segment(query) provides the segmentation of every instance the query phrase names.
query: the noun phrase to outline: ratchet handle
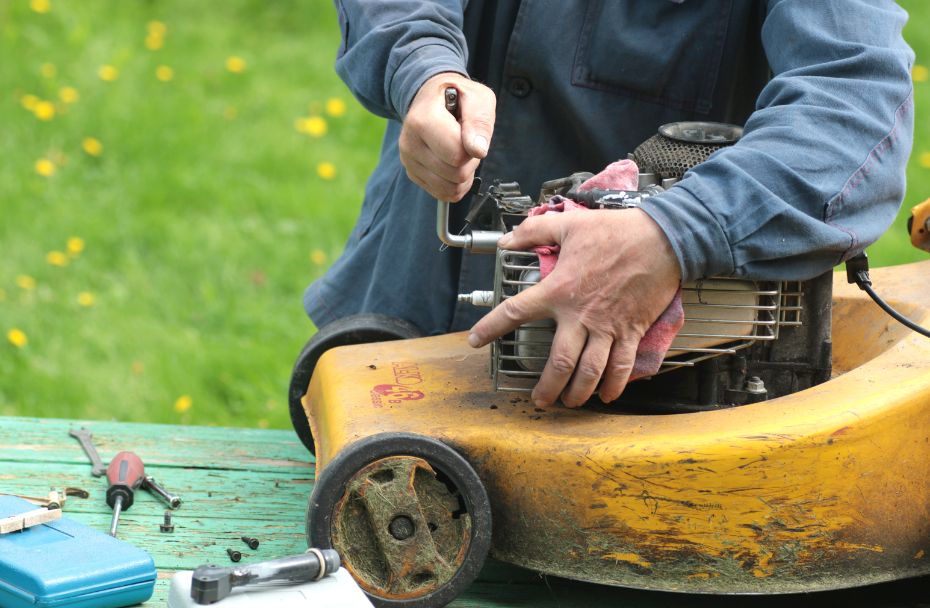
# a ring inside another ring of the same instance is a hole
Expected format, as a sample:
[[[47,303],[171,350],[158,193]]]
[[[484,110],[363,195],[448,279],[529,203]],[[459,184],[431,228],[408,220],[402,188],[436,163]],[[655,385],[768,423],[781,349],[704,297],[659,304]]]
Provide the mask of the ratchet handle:
[[[455,87],[447,87],[444,92],[445,105],[446,109],[450,112],[457,121],[461,119],[461,115],[458,96],[459,92]]]
[[[325,549],[323,550],[313,550],[301,555],[291,556],[241,567],[235,567],[230,586],[277,581],[293,583],[300,583],[318,580],[324,576],[339,569],[340,565],[340,559],[338,554],[335,550]]]

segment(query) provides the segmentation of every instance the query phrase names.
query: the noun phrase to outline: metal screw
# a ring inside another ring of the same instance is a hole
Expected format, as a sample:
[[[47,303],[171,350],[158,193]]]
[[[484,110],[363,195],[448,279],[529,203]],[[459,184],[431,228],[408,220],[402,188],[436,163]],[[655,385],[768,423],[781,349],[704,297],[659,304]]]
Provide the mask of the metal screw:
[[[241,536],[241,540],[248,545],[250,549],[254,550],[259,547],[259,543],[258,539],[246,536]]]
[[[393,537],[398,540],[405,540],[414,534],[414,523],[408,516],[401,515],[394,518],[389,524],[388,529]]]
[[[241,554],[239,551],[229,548],[226,551],[229,556],[230,560],[234,562],[239,562],[241,559]]]
[[[172,533],[175,527],[172,522],[172,518],[171,511],[166,510],[164,513],[164,522],[160,526],[160,531],[164,533]]]

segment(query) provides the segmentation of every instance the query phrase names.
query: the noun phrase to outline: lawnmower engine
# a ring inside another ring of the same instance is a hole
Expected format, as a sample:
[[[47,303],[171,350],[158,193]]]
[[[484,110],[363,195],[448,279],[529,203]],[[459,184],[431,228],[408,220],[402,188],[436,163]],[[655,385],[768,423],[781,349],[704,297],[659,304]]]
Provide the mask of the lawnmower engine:
[[[316,455],[316,474],[307,512],[307,546],[338,551],[344,566],[377,607],[438,608],[452,600],[475,580],[486,556],[551,575],[618,586],[692,593],[779,594],[837,589],[930,574],[930,414],[930,343],[873,305],[870,280],[864,260],[846,274],[790,282],[711,277],[681,286],[685,321],[655,377],[630,383],[617,403],[536,407],[527,397],[500,391],[531,389],[545,365],[555,330],[553,321],[529,322],[480,351],[469,346],[464,332],[418,338],[418,328],[401,319],[369,313],[347,317],[324,326],[302,349],[290,381],[291,415],[300,438]],[[475,304],[493,307],[540,282],[540,262],[533,252],[497,250],[499,238],[526,218],[530,209],[559,195],[594,209],[629,209],[673,186],[689,169],[740,137],[738,127],[704,123],[668,124],[631,154],[641,172],[634,192],[579,189],[589,173],[543,183],[538,199],[527,197],[516,183],[496,183],[475,198],[467,217],[471,229],[455,235],[448,230],[449,203],[439,202],[436,232],[445,244],[497,256],[495,279],[490,289],[459,296]],[[923,264],[877,270],[875,278],[916,323],[930,323]],[[916,209],[909,229],[916,244],[927,245],[930,203]]]
[[[758,281],[718,276],[682,285],[685,324],[673,342],[661,366],[662,382],[632,382],[618,401],[634,409],[674,412],[697,411],[745,404],[790,394],[828,380],[831,372],[831,318],[832,272],[807,281]],[[526,218],[529,210],[559,195],[596,210],[633,208],[677,183],[687,170],[740,139],[741,129],[733,125],[687,122],[666,125],[628,156],[640,167],[638,191],[580,190],[579,186],[593,175],[584,172],[545,182],[536,200],[522,193],[519,184],[496,182],[474,200],[468,220],[483,216],[493,230],[473,231],[467,240],[449,235],[441,202],[438,228],[442,241],[497,255],[494,289],[459,295],[459,299],[480,306],[495,306],[540,281],[539,259],[534,252],[497,250],[496,239]],[[527,324],[493,342],[490,370],[496,390],[530,391],[543,370],[555,330],[554,320],[543,320]]]

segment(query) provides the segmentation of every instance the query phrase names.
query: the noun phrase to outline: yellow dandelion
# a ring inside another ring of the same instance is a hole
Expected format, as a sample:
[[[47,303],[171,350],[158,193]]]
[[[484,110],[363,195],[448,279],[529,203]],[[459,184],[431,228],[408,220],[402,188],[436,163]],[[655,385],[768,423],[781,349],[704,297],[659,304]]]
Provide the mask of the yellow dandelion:
[[[232,73],[240,73],[244,72],[246,68],[246,64],[244,60],[240,57],[236,56],[231,56],[226,59],[225,65],[228,71]]]
[[[236,118],[238,114],[237,108],[233,106],[227,106],[224,110],[223,114],[224,118],[228,120],[232,120]]]
[[[346,111],[346,104],[341,98],[337,98],[329,98],[326,102],[325,108],[327,113],[331,116],[335,117],[339,117],[344,115]]]
[[[90,292],[84,292],[78,293],[77,300],[78,304],[83,307],[92,307],[95,303],[95,296]]]
[[[163,65],[159,65],[156,69],[155,74],[157,79],[162,82],[168,82],[172,80],[174,76],[174,71],[171,67]]]
[[[923,152],[919,158],[919,162],[922,167],[930,169],[930,152]]]
[[[55,106],[50,102],[42,100],[38,102],[33,110],[33,112],[38,119],[44,121],[49,121],[53,119],[55,115]]]
[[[29,111],[34,112],[36,107],[41,100],[36,96],[32,94],[24,94],[20,99],[21,106]]]
[[[132,362],[131,367],[132,372],[137,375],[143,373],[145,368],[143,362],[137,360]]]
[[[51,5],[50,0],[30,0],[30,9],[37,13],[42,14],[48,13],[51,9]]]
[[[7,333],[7,338],[10,343],[17,348],[21,348],[28,344],[28,339],[25,333],[21,330],[17,328],[11,328]]]
[[[163,22],[156,20],[152,20],[147,23],[147,30],[150,35],[164,36],[167,31],[167,26]]]
[[[70,104],[76,102],[79,98],[79,93],[74,87],[66,86],[61,88],[58,93],[59,98],[63,103]]]
[[[69,261],[68,257],[65,253],[58,251],[51,251],[46,254],[46,260],[48,264],[59,267],[63,267],[67,265]]]
[[[187,395],[182,395],[178,397],[174,404],[174,410],[179,413],[183,413],[189,410],[192,406],[192,398]]]
[[[91,156],[96,157],[100,156],[103,151],[103,145],[99,140],[93,137],[85,137],[82,142],[82,147],[85,153]]]
[[[73,236],[67,239],[66,246],[67,252],[70,257],[75,257],[83,251],[85,247],[85,241],[81,237]]]
[[[336,173],[336,168],[333,163],[329,162],[322,162],[317,165],[317,172],[320,177],[325,180],[331,180],[335,177]]]
[[[44,158],[37,160],[34,166],[36,173],[44,177],[50,177],[56,172],[56,166],[51,160]]]
[[[44,63],[40,68],[40,74],[45,78],[49,79],[54,78],[57,74],[57,69],[55,65],[50,63]]]
[[[148,49],[153,51],[160,50],[164,44],[164,40],[163,36],[159,34],[149,33],[145,39],[145,45]]]
[[[300,131],[312,137],[322,137],[327,131],[327,123],[321,116],[312,116],[303,120]]]
[[[106,82],[111,82],[116,80],[119,76],[119,72],[117,68],[111,65],[104,65],[99,67],[98,71],[98,75],[100,79]]]
[[[17,286],[24,290],[33,290],[36,286],[36,282],[34,278],[28,275],[18,275],[15,280]]]
[[[930,72],[926,66],[917,64],[912,67],[912,77],[913,81],[918,82],[924,82],[928,80],[928,72]]]
[[[311,252],[310,257],[311,261],[316,265],[323,265],[327,260],[327,256],[325,252],[319,249],[316,249]]]
[[[269,426],[269,421],[266,419],[259,419],[257,422],[257,426],[262,429],[267,429]]]

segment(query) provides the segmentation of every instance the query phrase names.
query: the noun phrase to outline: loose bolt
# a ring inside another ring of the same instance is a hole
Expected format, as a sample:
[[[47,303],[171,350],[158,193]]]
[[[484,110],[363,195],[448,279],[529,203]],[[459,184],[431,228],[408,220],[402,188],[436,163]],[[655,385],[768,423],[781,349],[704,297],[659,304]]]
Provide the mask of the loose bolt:
[[[241,554],[239,551],[229,548],[226,550],[232,562],[239,562],[241,559]]]
[[[166,510],[164,513],[164,520],[160,527],[160,531],[164,533],[172,533],[174,530],[174,526],[172,522],[172,518],[171,511]]]
[[[259,543],[258,539],[246,536],[241,536],[241,540],[248,545],[250,549],[254,550],[259,547]]]

